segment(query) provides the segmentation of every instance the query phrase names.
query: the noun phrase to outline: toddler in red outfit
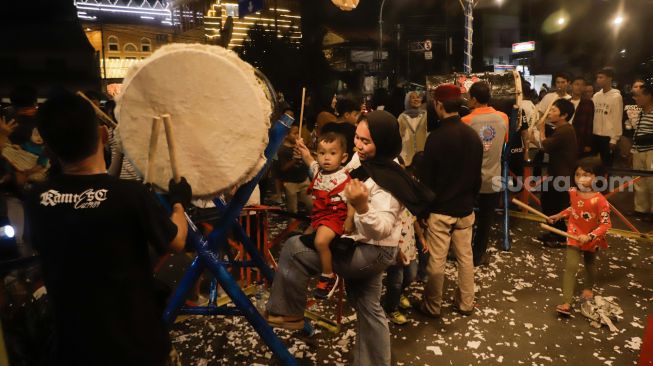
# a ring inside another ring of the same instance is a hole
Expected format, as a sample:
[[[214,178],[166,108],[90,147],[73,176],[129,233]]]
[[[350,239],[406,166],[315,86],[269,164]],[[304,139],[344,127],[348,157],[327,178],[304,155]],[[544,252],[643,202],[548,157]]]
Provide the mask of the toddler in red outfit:
[[[606,198],[596,190],[597,175],[601,176],[602,169],[598,164],[587,163],[578,165],[575,174],[575,180],[577,187],[569,190],[571,206],[559,213],[549,217],[548,222],[552,223],[563,218],[568,219],[568,233],[578,238],[577,240],[568,237],[567,242],[566,265],[563,280],[563,291],[564,303],[555,308],[561,314],[569,315],[571,310],[571,303],[576,282],[575,277],[579,264],[581,252],[584,260],[586,276],[582,296],[582,300],[591,300],[593,296],[592,288],[594,280],[594,265],[597,248],[607,248],[607,243],[605,235],[611,226],[610,215],[610,206]]]
[[[302,143],[298,143],[298,148],[304,160],[309,167],[312,179],[308,191],[313,197],[313,207],[311,215],[311,226],[316,232],[314,243],[321,260],[322,272],[317,287],[314,292],[315,297],[321,299],[327,299],[334,293],[338,282],[338,277],[332,270],[332,255],[329,247],[333,239],[345,232],[345,222],[348,222],[347,226],[351,226],[351,220],[345,198],[344,189],[351,179],[348,173],[342,165],[347,161],[347,146],[345,137],[336,133],[330,132],[321,135],[318,140],[317,149],[317,162],[313,159],[308,150]]]

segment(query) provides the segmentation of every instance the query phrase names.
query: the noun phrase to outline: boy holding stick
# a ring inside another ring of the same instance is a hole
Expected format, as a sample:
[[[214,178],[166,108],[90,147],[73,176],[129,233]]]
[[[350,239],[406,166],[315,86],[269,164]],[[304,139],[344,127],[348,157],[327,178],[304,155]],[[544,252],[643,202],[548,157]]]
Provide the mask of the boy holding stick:
[[[543,191],[541,197],[542,209],[544,213],[549,216],[559,212],[569,206],[569,198],[567,192],[571,185],[571,178],[574,174],[578,153],[576,136],[573,128],[568,121],[573,117],[575,109],[572,103],[565,99],[559,99],[554,102],[549,111],[548,117],[555,127],[554,133],[542,141],[543,150],[548,153],[550,158],[547,172],[548,176],[542,186]],[[546,245],[554,247],[559,247],[565,238],[556,234],[546,234],[537,238]],[[566,231],[566,225],[560,221],[555,227],[562,231]],[[539,127],[542,136],[544,134],[544,126],[542,123]]]
[[[556,307],[557,312],[564,315],[569,315],[571,311],[571,303],[573,296],[575,284],[575,278],[582,253],[585,267],[586,277],[584,283],[584,289],[581,296],[582,300],[587,301],[591,300],[593,296],[592,288],[594,281],[594,262],[598,248],[607,248],[607,243],[605,235],[611,226],[610,215],[610,206],[606,198],[600,193],[596,191],[596,176],[603,176],[603,169],[597,164],[584,163],[578,166],[575,173],[575,181],[577,188],[571,188],[569,192],[571,206],[557,214],[550,216],[547,221],[553,223],[563,218],[568,218],[569,222],[567,234],[571,234],[567,240],[566,264],[563,279],[563,299],[564,303]]]

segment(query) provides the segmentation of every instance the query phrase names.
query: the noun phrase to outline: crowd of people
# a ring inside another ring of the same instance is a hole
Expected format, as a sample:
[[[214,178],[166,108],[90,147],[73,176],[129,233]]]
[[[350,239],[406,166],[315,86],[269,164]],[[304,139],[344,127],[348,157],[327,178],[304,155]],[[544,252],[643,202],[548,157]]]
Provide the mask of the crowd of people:
[[[309,234],[290,239],[282,249],[280,266],[286,269],[274,281],[266,317],[275,326],[300,329],[310,277],[319,277],[318,288],[327,289],[318,299],[327,298],[337,284],[338,275],[344,278],[351,304],[357,312],[359,330],[354,356],[357,365],[389,364],[387,320],[399,326],[409,321],[401,309],[414,308],[425,316],[437,318],[442,314],[444,271],[447,258],[456,258],[458,282],[452,309],[463,315],[474,314],[474,267],[487,265],[490,259],[487,253],[491,227],[503,187],[501,162],[505,143],[511,146],[510,167],[520,174],[524,164],[531,164],[540,176],[544,176],[541,196],[542,208],[549,222],[568,236],[547,232],[537,238],[546,246],[567,249],[563,282],[563,302],[554,309],[563,316],[571,313],[580,258],[584,258],[585,278],[580,299],[589,302],[593,297],[595,251],[607,248],[606,233],[611,226],[609,205],[598,182],[609,176],[609,167],[651,171],[653,167],[645,162],[650,152],[650,117],[653,110],[653,79],[636,79],[626,98],[614,87],[614,70],[605,67],[596,74],[596,92],[591,81],[561,73],[554,75],[555,90],[544,94],[538,102],[527,82],[523,83],[524,99],[519,103],[517,124],[510,126],[508,115],[492,106],[491,85],[481,81],[470,86],[467,100],[463,99],[458,86],[442,85],[431,92],[432,105],[427,105],[424,95],[416,91],[406,93],[405,111],[396,118],[387,112],[360,113],[365,107],[345,98],[334,101],[333,109],[324,111],[312,132],[293,130],[285,143],[288,151],[278,164],[284,173],[290,166],[302,172],[302,185],[310,187],[324,179],[314,173],[326,168],[319,161],[326,142],[333,139],[333,131],[349,138],[348,157],[340,154],[338,172],[351,174],[351,187],[366,187],[369,206],[349,212],[342,206],[342,235],[330,236],[332,252],[326,259]],[[366,144],[385,149],[390,141],[401,145],[394,155],[386,155],[383,164],[405,167],[410,188],[403,189],[410,194],[429,198],[426,207],[413,207],[389,188],[394,186],[378,181],[371,172],[379,157],[368,152]],[[643,177],[635,186],[635,216],[645,220],[652,220],[649,179]],[[364,273],[353,271],[360,265],[348,251],[367,251],[371,244],[385,250],[368,263],[374,270]],[[424,292],[420,302],[411,304],[404,291],[417,277],[418,267],[423,268]],[[389,141],[387,134],[379,141],[376,118],[386,120],[394,136]],[[390,192],[394,200],[375,202],[374,193],[378,189]],[[394,259],[388,260],[387,239],[399,235],[393,242],[398,248]],[[339,203],[355,201],[345,185],[344,194],[337,193]],[[305,208],[317,220],[324,205],[315,207],[308,203]],[[362,309],[361,286],[365,286],[371,293]],[[437,124],[428,124],[428,112],[437,114]],[[372,344],[367,338],[373,328],[379,335]],[[333,275],[324,270],[326,261],[333,262]],[[309,148],[312,142],[319,162],[314,162]],[[365,180],[355,178],[362,169]],[[345,225],[345,218],[352,219],[354,225]],[[382,277],[386,294],[381,298]],[[286,181],[281,173],[284,186],[296,183]],[[312,141],[305,141],[301,136],[312,136]],[[395,224],[386,228],[386,219]]]
[[[310,212],[310,228],[284,242],[264,318],[273,326],[301,330],[312,278],[319,279],[312,295],[321,300],[329,298],[344,281],[348,300],[356,312],[356,343],[352,351],[355,365],[390,365],[390,322],[401,325],[409,321],[402,309],[414,308],[428,318],[442,316],[446,259],[456,258],[458,281],[452,310],[469,317],[475,312],[474,267],[487,265],[492,224],[502,188],[502,155],[509,144],[511,170],[520,175],[526,162],[547,175],[541,194],[542,208],[551,223],[571,237],[548,233],[539,238],[546,246],[567,248],[562,303],[554,309],[565,316],[572,311],[576,273],[582,255],[587,275],[580,299],[592,300],[595,252],[608,246],[604,237],[610,225],[610,208],[595,181],[607,175],[605,168],[616,167],[653,171],[653,78],[636,79],[627,97],[613,87],[614,71],[607,67],[596,74],[596,93],[592,82],[562,73],[554,75],[555,90],[538,99],[527,83],[523,83],[524,97],[518,106],[517,123],[511,125],[507,114],[492,106],[492,86],[482,80],[470,86],[466,100],[457,85],[443,84],[430,91],[430,99],[417,90],[406,93],[404,111],[396,117],[381,106],[370,112],[355,99],[334,97],[330,106],[305,123],[306,131],[293,124],[277,156],[272,173],[274,195],[284,197],[288,212]],[[3,179],[12,223],[22,222],[24,205],[29,223],[26,233],[17,232],[19,243],[29,242],[40,253],[45,282],[54,305],[57,340],[54,359],[61,364],[122,364],[159,365],[177,362],[157,312],[149,310],[160,307],[151,274],[146,244],[150,243],[160,255],[170,249],[183,250],[187,229],[183,209],[191,207],[191,188],[185,181],[169,183],[172,214],[169,218],[145,186],[122,178],[138,178],[120,150],[120,135],[97,123],[94,110],[85,98],[59,91],[38,108],[34,89],[18,88],[0,120],[0,144],[5,161]],[[634,216],[653,221],[653,178],[636,182]],[[417,277],[425,282],[420,302],[410,303],[406,290]],[[88,290],[81,307],[76,293],[81,287]],[[103,316],[75,309],[103,309]],[[91,101],[99,102],[99,98],[88,92]]]

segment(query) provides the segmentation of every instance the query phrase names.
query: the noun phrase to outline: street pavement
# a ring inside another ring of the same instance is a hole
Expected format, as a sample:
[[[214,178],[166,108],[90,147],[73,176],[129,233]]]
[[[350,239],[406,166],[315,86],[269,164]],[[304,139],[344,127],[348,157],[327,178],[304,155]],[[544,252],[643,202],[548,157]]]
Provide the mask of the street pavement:
[[[512,250],[498,250],[501,237],[498,214],[492,230],[491,263],[475,270],[477,308],[474,315],[464,317],[452,311],[451,306],[456,277],[455,262],[448,261],[446,269],[447,285],[442,318],[435,320],[427,318],[413,310],[405,312],[410,322],[402,326],[391,325],[393,364],[400,365],[585,365],[632,365],[637,363],[646,321],[653,312],[653,241],[609,235],[610,247],[598,255],[596,295],[613,296],[624,311],[623,316],[615,322],[618,332],[612,332],[605,326],[598,329],[591,326],[590,321],[581,314],[577,302],[571,317],[561,319],[553,309],[562,302],[562,278],[566,250],[544,247],[534,238],[541,233],[537,223],[523,219],[512,218],[510,225]],[[243,317],[187,317],[173,325],[171,337],[185,365],[261,365],[278,364],[272,354]],[[347,305],[345,315],[340,332],[336,334],[318,328],[315,336],[307,337],[301,333],[274,329],[301,365],[350,365],[351,350],[355,337],[355,315]],[[174,282],[188,262],[187,258],[174,257],[160,276]],[[406,291],[413,302],[419,302],[423,287],[422,282],[416,282]],[[315,310],[335,319],[334,300],[316,306]],[[271,230],[272,237],[284,228],[285,220],[276,219]],[[625,211],[632,198],[615,199]],[[653,231],[650,224],[633,221],[642,230]],[[624,227],[617,219],[612,215],[616,227]],[[582,281],[582,268],[577,277]]]

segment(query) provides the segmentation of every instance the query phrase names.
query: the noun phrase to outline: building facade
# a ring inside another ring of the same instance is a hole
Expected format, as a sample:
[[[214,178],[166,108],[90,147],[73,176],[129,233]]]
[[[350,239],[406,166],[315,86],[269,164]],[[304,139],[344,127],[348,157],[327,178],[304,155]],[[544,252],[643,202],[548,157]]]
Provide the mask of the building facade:
[[[236,0],[227,1],[219,0],[192,2],[187,4],[173,6],[174,2],[165,0],[72,0],[89,42],[96,51],[101,77],[107,84],[121,82],[130,66],[146,58],[159,48],[170,43],[193,43],[220,44],[227,18],[232,16],[233,26],[228,47],[233,49],[241,46],[247,35],[247,31],[255,24],[262,25],[279,36],[286,35],[299,42],[301,38],[299,8],[298,0],[269,0],[264,2],[264,8],[239,18],[239,6]]]
[[[205,35],[203,24],[203,8],[185,6],[174,8],[169,1],[155,0],[132,1],[128,0],[73,0],[80,20],[88,40],[96,52],[101,78],[107,83],[117,82],[123,79],[130,66],[146,58],[163,45],[170,43],[207,43],[208,39]]]
[[[267,0],[263,2],[264,6],[261,10],[245,16],[239,19],[239,6],[237,0],[222,1],[224,0],[213,0],[206,14],[204,23],[206,31],[206,36],[211,40],[217,40],[220,36],[220,31],[229,17],[233,17],[233,29],[232,36],[228,45],[232,49],[242,46],[244,40],[246,39],[248,30],[255,24],[264,26],[272,32],[276,32],[279,35],[288,35],[294,42],[299,43],[302,37],[301,28],[301,21],[299,0]]]

